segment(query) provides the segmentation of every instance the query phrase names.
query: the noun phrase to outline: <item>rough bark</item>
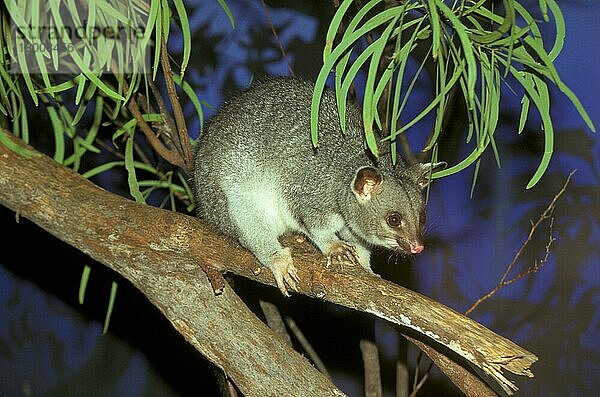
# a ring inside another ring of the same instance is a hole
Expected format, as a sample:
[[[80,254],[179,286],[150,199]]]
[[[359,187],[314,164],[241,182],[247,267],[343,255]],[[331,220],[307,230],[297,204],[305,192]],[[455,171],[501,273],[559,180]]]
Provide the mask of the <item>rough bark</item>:
[[[207,258],[219,257],[219,244],[225,247],[230,243],[224,238],[213,239],[212,234],[194,218],[136,203],[105,191],[44,155],[27,160],[11,152],[0,144],[0,203],[34,222],[47,231],[121,274],[143,292],[154,305],[158,307],[185,339],[211,361],[224,370],[246,396],[343,396],[344,394],[310,364],[308,360],[290,348],[251,312],[230,288],[225,288],[222,294],[215,295],[206,275],[190,256],[189,247],[193,246]]]
[[[126,277],[154,303],[189,342],[210,360],[223,369],[247,396],[286,395],[312,395],[317,396],[344,395],[304,359],[288,346],[252,314],[229,287],[225,287],[221,295],[216,296],[199,264],[224,271],[230,271],[266,284],[276,285],[270,272],[262,270],[251,254],[226,238],[215,234],[198,219],[136,203],[105,191],[44,155],[28,159],[15,154],[0,144],[0,204],[12,209],[54,235]],[[509,393],[514,386],[502,374],[502,370],[533,377],[528,367],[538,359],[535,355],[468,318],[426,297],[350,266],[340,270],[325,268],[326,259],[306,245],[293,242],[294,258],[301,280],[299,287],[301,293],[375,315],[411,330],[421,335],[419,339],[431,346],[443,345],[489,374]],[[431,354],[433,361],[451,371],[461,368],[454,360],[438,360]],[[471,383],[483,384],[475,375],[465,372]]]

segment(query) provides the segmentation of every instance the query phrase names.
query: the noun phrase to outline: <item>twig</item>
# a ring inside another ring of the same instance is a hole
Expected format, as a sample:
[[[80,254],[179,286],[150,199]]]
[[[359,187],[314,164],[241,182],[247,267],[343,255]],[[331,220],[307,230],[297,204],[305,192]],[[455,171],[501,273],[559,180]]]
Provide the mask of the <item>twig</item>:
[[[183,160],[176,150],[174,150],[166,146],[154,132],[143,118],[139,107],[135,99],[135,95],[132,95],[127,105],[127,107],[136,120],[137,124],[154,150],[163,158],[168,162],[174,165],[185,169]],[[114,75],[118,74],[118,67],[113,59],[111,66]],[[123,91],[127,92],[129,88],[128,82],[123,78]]]
[[[281,53],[286,63],[291,76],[295,76],[293,69],[289,60],[286,52],[278,35],[273,23],[269,12],[264,0],[260,0],[266,17],[271,29],[273,35],[278,44]]]
[[[417,357],[415,368],[415,373],[413,381],[412,390],[409,397],[413,397],[417,395],[418,391],[422,388],[428,378],[430,372],[433,366],[433,362],[427,358],[423,350],[420,350]],[[419,370],[422,363],[426,360],[430,361],[427,367],[422,376],[419,380]]]
[[[286,317],[285,320],[290,330],[294,335],[302,347],[308,355],[316,367],[323,375],[329,379],[332,378],[323,362],[318,355],[308,340],[304,335],[293,319],[289,317]]]
[[[416,396],[418,392],[423,386],[427,380],[429,376],[431,369],[433,366],[433,362],[429,360],[429,364],[423,375],[419,380],[416,375],[414,380],[413,389],[409,396],[410,397],[416,397]],[[417,366],[417,370],[419,368],[418,367],[419,363]]]
[[[409,397],[409,391],[408,386],[409,382],[408,375],[408,370],[406,362],[397,361],[396,366],[396,397]]]
[[[278,308],[273,303],[262,300],[260,300],[259,303],[265,317],[268,326],[286,343],[290,346],[292,346],[292,342],[290,337],[285,327],[285,324]]]
[[[168,128],[171,135],[177,128],[173,119],[169,113],[165,103],[159,91],[153,82],[149,79],[148,84],[157,103],[159,107],[160,112],[164,119],[166,123],[166,127]]]
[[[193,157],[184,115],[181,106],[175,87],[172,75],[165,39],[164,36],[161,40],[161,44],[160,59],[167,90],[172,109],[174,116],[178,134],[178,141],[181,152],[179,153],[181,154],[184,172],[189,175],[193,167]]]
[[[118,151],[114,149],[111,145],[107,144],[102,140],[99,138],[95,138],[94,142],[113,155],[121,160],[124,160],[124,155]]]
[[[363,360],[365,381],[364,385],[365,391],[365,397],[382,397],[382,390],[379,359],[377,346],[372,341],[364,340],[364,339],[359,342]]]
[[[139,108],[132,96],[128,104],[128,108],[136,120],[138,125],[148,140],[152,147],[160,156],[173,165],[184,168],[183,160],[180,156],[177,151],[167,148],[150,127],[143,118]]]
[[[546,209],[542,213],[536,222],[532,223],[530,231],[528,236],[507,267],[506,270],[498,283],[492,290],[477,300],[464,314],[467,315],[483,302],[488,299],[496,293],[502,288],[532,273],[536,272],[546,263],[549,256],[550,247],[555,239],[552,237],[553,221],[552,217],[558,200],[566,190],[571,179],[576,170],[572,170],[568,176],[563,186],[560,190],[554,197]],[[549,231],[550,235],[549,240],[546,246],[545,256],[541,260],[534,262],[534,264],[526,270],[512,278],[507,280],[508,276],[520,258],[526,247],[530,242],[539,225],[546,219],[550,219]]]

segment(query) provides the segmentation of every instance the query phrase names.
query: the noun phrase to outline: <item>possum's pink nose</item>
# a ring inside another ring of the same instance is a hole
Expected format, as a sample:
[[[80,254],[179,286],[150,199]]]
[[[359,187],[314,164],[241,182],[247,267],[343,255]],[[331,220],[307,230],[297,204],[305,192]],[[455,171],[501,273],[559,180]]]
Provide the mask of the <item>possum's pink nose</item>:
[[[414,254],[418,254],[422,252],[424,250],[424,246],[422,245],[417,245],[415,246],[411,245],[410,251]]]

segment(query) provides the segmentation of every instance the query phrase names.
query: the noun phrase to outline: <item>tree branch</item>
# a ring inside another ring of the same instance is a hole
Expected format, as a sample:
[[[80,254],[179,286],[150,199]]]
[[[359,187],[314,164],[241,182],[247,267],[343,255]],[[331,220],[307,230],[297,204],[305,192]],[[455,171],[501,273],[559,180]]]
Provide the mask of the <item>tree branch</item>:
[[[228,286],[216,297],[200,266],[232,272],[274,287],[275,281],[270,271],[261,269],[252,254],[223,236],[217,235],[196,218],[136,203],[100,189],[71,170],[42,155],[27,160],[0,144],[0,204],[17,211],[49,232],[123,275],[149,298],[193,346],[230,376],[245,395],[344,395],[253,315]],[[502,374],[503,369],[519,375],[533,376],[529,368],[537,357],[509,340],[497,335],[478,323],[422,295],[350,266],[344,266],[344,273],[325,268],[326,259],[309,245],[292,242],[295,262],[301,281],[299,288],[301,293],[372,314],[401,326],[414,337],[438,349],[443,346],[480,368],[509,392],[515,388]],[[461,367],[452,360],[438,360],[432,357],[436,364],[454,372]],[[470,382],[482,382],[474,375],[465,371]],[[10,135],[17,144],[26,146],[23,142]],[[286,239],[287,246],[294,239]]]
[[[220,295],[215,294],[205,274],[195,262],[189,250],[192,245],[206,263],[221,255],[221,250],[231,244],[225,238],[215,236],[195,218],[149,206],[139,204],[103,190],[69,169],[42,155],[29,159],[20,156],[0,144],[0,203],[32,221],[47,231],[114,270],[130,281],[165,315],[181,335],[208,359],[227,373],[246,396],[288,395],[341,396],[345,395],[303,357],[279,338],[248,309],[231,288],[226,287]],[[10,135],[20,146],[25,144]]]
[[[161,43],[160,60],[167,90],[174,116],[178,134],[171,137],[180,151],[181,160],[183,164],[183,169],[186,174],[190,175],[193,168],[193,157],[184,114],[176,91],[169,59],[165,38],[162,36]],[[183,74],[181,77],[183,81]]]

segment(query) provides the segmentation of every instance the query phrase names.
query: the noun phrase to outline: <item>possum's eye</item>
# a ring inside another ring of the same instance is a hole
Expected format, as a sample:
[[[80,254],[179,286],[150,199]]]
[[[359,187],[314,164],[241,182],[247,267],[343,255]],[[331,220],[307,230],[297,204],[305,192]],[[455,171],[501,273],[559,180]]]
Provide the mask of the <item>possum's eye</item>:
[[[392,213],[387,216],[387,222],[390,227],[398,227],[401,225],[402,221],[402,219],[399,213],[395,212]]]

